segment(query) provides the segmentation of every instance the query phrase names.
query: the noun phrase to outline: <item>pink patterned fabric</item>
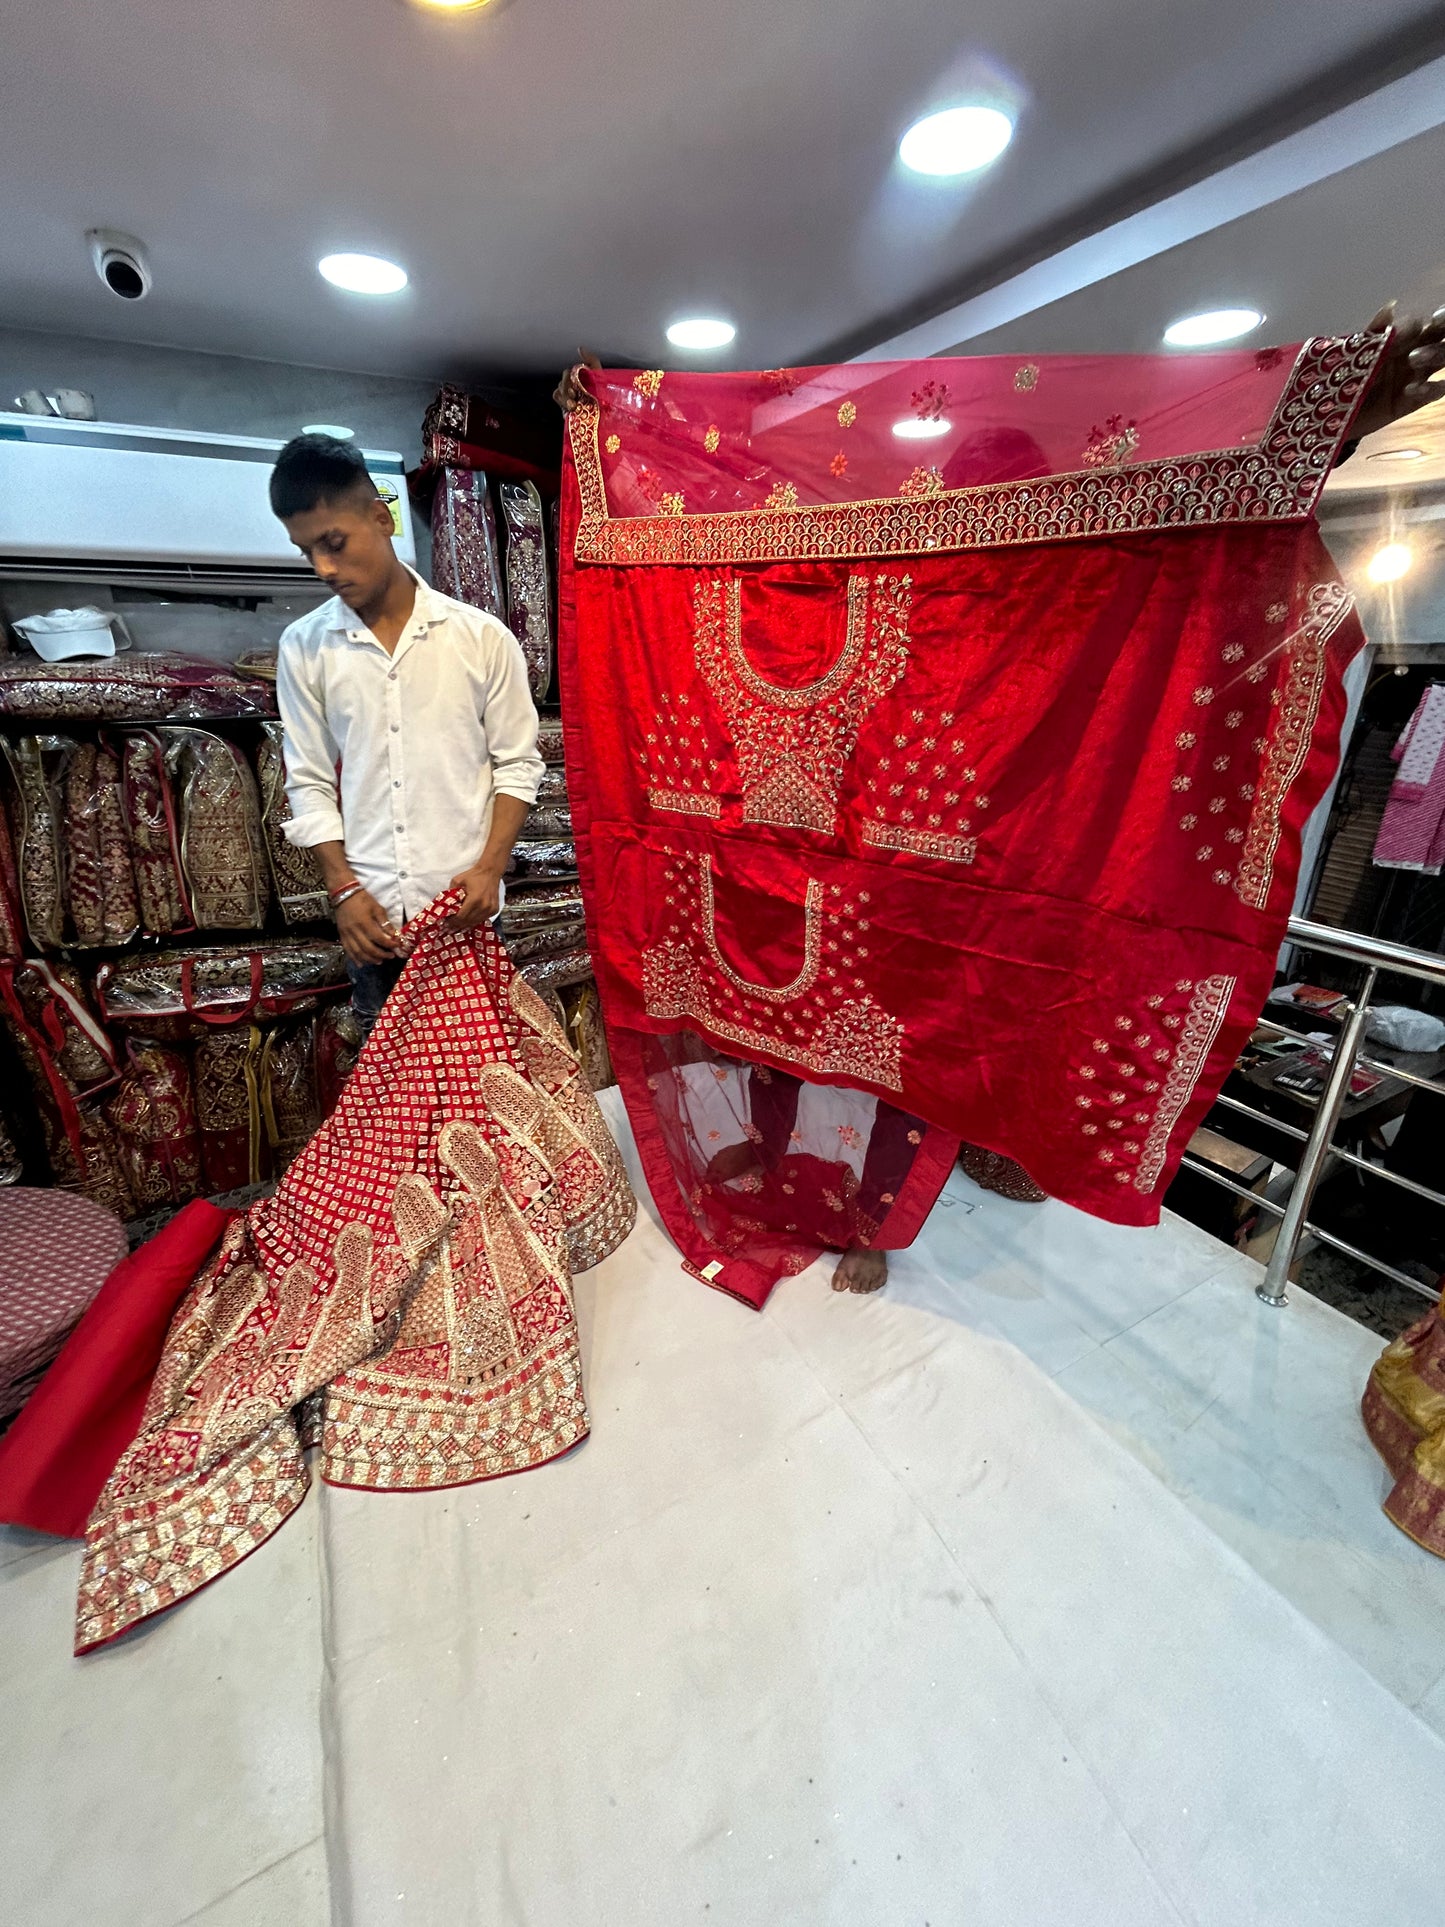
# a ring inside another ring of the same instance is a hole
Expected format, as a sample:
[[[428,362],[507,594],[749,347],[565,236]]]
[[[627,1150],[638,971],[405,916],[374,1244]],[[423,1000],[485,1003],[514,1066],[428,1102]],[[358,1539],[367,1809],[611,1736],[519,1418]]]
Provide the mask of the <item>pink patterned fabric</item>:
[[[1374,861],[1377,865],[1438,875],[1445,866],[1445,683],[1429,686],[1391,755],[1399,766],[1375,846]]]
[[[19,1409],[38,1375],[56,1356],[69,1333],[127,1247],[124,1229],[112,1214],[89,1200],[59,1190],[16,1187],[0,1191],[0,1419]]]

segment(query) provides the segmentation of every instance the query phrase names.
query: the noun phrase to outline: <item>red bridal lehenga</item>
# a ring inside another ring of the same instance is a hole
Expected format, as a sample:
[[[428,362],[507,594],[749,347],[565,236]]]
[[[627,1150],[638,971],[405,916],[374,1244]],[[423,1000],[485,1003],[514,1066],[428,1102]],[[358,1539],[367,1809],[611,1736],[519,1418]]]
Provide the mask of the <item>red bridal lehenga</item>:
[[[658,1209],[691,1270],[752,1304],[822,1250],[907,1245],[930,1209],[963,1139],[986,1174],[1013,1160],[1052,1195],[1118,1223],[1152,1224],[1184,1148],[1260,1011],[1294,895],[1302,826],[1336,763],[1343,671],[1363,638],[1312,518],[1317,498],[1387,339],[1369,334],[1281,349],[1171,356],[863,363],[747,375],[596,371],[569,422],[559,602],[569,794],[611,1054]]]
[[[412,925],[417,944],[331,1117],[291,1166],[275,1195],[232,1223],[172,1319],[137,1434],[114,1466],[89,1520],[78,1604],[76,1651],[89,1650],[215,1579],[257,1547],[303,1500],[309,1481],[305,1447],[318,1444],[320,1475],[329,1483],[392,1491],[450,1486],[536,1467],[573,1447],[588,1431],[570,1280],[613,1250],[630,1231],[636,1207],[616,1150],[558,1023],[511,966],[494,933],[446,930],[456,898],[443,896]],[[113,1358],[125,1352],[137,1292],[96,1302],[109,1329],[82,1326],[71,1346]],[[96,1375],[80,1362],[71,1374],[78,1388]]]

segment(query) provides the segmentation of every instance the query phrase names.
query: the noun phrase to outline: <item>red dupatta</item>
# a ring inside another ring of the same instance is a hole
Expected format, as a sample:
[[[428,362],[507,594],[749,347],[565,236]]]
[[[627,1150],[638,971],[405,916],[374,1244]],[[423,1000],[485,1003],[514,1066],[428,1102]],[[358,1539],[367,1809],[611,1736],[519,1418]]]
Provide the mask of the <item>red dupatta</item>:
[[[571,799],[595,962],[615,1065],[660,1212],[692,1267],[752,1302],[824,1246],[906,1243],[932,1203],[959,1135],[1018,1160],[1051,1194],[1116,1222],[1147,1224],[1262,1004],[1294,895],[1301,828],[1335,765],[1344,669],[1362,637],[1312,520],[1319,491],[1387,339],[1368,334],[1289,348],[1188,356],[861,364],[760,374],[597,373],[568,426],[560,649]]]

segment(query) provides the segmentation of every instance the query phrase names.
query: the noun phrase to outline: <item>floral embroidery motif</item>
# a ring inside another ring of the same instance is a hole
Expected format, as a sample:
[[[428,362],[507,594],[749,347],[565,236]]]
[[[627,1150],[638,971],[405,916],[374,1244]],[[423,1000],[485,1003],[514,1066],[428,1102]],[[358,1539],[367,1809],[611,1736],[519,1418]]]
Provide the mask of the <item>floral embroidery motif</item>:
[[[1102,427],[1095,425],[1081,457],[1082,466],[1090,469],[1120,465],[1127,461],[1138,447],[1139,435],[1137,424],[1132,420],[1126,423],[1120,414],[1109,416]]]
[[[649,398],[655,398],[659,391],[664,378],[664,370],[644,370],[634,375],[632,384],[635,391]]]
[[[621,450],[621,437],[615,433],[608,436],[605,444],[607,453],[614,456]]]
[[[932,466],[919,466],[914,469],[898,491],[901,498],[914,499],[936,496],[943,490],[943,478],[939,469]]]
[[[721,814],[721,802],[714,792],[719,765],[717,759],[710,755],[707,728],[692,696],[664,694],[660,699],[658,729],[648,732],[641,753],[649,803],[653,808],[715,819]]]
[[[893,738],[896,749],[925,749],[931,760],[925,770],[922,756],[910,757],[900,765],[906,781],[888,783],[886,799],[879,796],[870,782],[872,816],[861,825],[863,843],[875,848],[896,850],[936,860],[972,865],[978,848],[969,811],[988,809],[988,796],[966,794],[979,780],[979,771],[963,762],[968,745],[950,712],[931,718],[922,710],[913,710],[910,719],[914,727],[931,731],[920,744],[904,734]],[[891,773],[897,759],[886,754],[878,759],[879,771]],[[939,795],[935,783],[950,777],[957,786]]]
[[[1092,1095],[1076,1095],[1075,1108],[1103,1116],[1079,1122],[1084,1137],[1099,1137],[1101,1130],[1115,1135],[1095,1152],[1100,1164],[1120,1167],[1114,1175],[1146,1195],[1155,1189],[1167,1160],[1170,1140],[1198,1082],[1223,1023],[1237,980],[1217,975],[1201,981],[1179,980],[1168,996],[1154,995],[1146,999],[1146,1010],[1164,1015],[1115,1018],[1115,1036],[1093,1039],[1094,1061],[1076,1065],[1073,1073],[1091,1087]],[[1174,1034],[1170,1043],[1158,1045],[1154,1022]],[[1112,1088],[1099,1088],[1100,1076],[1109,1077]]]
[[[848,464],[848,457],[840,451],[832,457],[830,464],[830,473],[836,478],[840,478],[847,472]]]
[[[1036,390],[1041,372],[1036,364],[1024,363],[1016,370],[1013,377],[1013,386],[1016,392],[1029,393]]]
[[[834,833],[839,789],[863,717],[894,687],[907,665],[911,578],[881,574],[872,580],[860,572],[849,579],[845,641],[840,655],[824,675],[806,686],[789,688],[769,683],[752,668],[742,645],[741,581],[704,580],[694,587],[695,643],[699,669],[732,731],[742,780],[744,820]]]
[[[717,941],[711,857],[671,858],[664,876],[669,891],[684,898],[683,927],[703,932],[702,955],[682,933],[644,949],[642,960],[644,1006],[651,1018],[683,1018],[720,1037],[816,1074],[840,1076],[900,1091],[904,1026],[869,995],[851,996],[843,985],[856,946],[852,934],[859,904],[840,896],[826,898],[816,878],[808,881],[804,909],[804,956],[800,970],[787,986],[762,985],[746,979],[727,962]]]
[[[658,504],[660,512],[665,515],[674,516],[681,516],[685,511],[684,496],[679,492],[670,492],[662,495]]]
[[[950,398],[950,392],[946,384],[929,379],[910,398],[910,404],[917,418],[923,421],[937,421],[942,420]]]
[[[776,511],[792,511],[798,508],[798,498],[796,486],[792,482],[778,481],[772,486],[764,505],[765,509]]]
[[[850,400],[845,400],[839,406],[837,412],[837,419],[840,427],[847,429],[855,424],[858,412],[856,405]]]
[[[704,447],[707,453],[712,454],[717,452],[720,444],[720,429],[715,425],[710,425],[704,434]]]

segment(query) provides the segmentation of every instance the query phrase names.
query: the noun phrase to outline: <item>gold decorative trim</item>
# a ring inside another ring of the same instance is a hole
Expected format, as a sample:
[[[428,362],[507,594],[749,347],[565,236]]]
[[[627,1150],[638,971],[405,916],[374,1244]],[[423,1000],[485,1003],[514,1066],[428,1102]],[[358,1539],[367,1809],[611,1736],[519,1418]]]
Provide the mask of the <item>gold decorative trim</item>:
[[[655,809],[696,815],[714,819],[720,816],[722,806],[718,798],[705,794],[661,788],[650,787],[647,792],[649,804]]]
[[[703,935],[711,958],[723,975],[739,989],[770,1003],[788,1002],[810,990],[818,975],[821,949],[820,917],[822,886],[817,879],[808,879],[804,908],[804,962],[797,976],[789,983],[780,987],[764,985],[744,977],[727,962],[717,941],[715,929],[715,895],[710,855],[704,854],[698,857]]]
[[[1234,881],[1234,891],[1244,905],[1264,909],[1272,882],[1283,806],[1306,761],[1326,679],[1327,643],[1354,606],[1354,598],[1339,582],[1319,584],[1311,591],[1305,618],[1286,642],[1288,669],[1255,792],[1247,834]]]
[[[612,517],[607,501],[598,443],[599,407],[590,397],[567,417],[582,503],[574,551],[577,561],[619,566],[863,559],[1068,540],[1156,530],[1304,519],[1313,510],[1349,420],[1389,341],[1388,331],[1305,342],[1267,428],[1257,445],[939,493],[910,499],[890,498],[679,516]]]
[[[792,688],[770,682],[755,669],[747,657],[742,640],[741,605],[741,581],[735,578],[721,585],[726,603],[726,651],[734,674],[754,700],[769,707],[796,710],[811,709],[834,696],[855,673],[867,639],[868,581],[864,574],[850,576],[847,586],[847,611],[844,646],[831,666],[813,682]],[[704,585],[698,585],[700,597]]]
[[[970,865],[975,861],[978,839],[914,830],[900,825],[867,819],[862,824],[862,840],[873,847],[900,851],[935,859]]]
[[[1190,1100],[1224,1022],[1237,980],[1231,976],[1215,975],[1200,981],[1194,989],[1133,1180],[1134,1188],[1144,1195],[1153,1191],[1166,1162],[1170,1140],[1179,1119]]]

